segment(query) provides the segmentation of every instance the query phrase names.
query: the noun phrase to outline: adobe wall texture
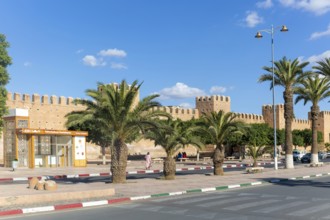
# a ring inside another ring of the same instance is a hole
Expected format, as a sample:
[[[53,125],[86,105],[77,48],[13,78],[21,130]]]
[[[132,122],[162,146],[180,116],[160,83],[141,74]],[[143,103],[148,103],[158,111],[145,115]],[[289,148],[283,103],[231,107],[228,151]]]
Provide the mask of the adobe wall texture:
[[[30,124],[30,128],[40,128],[62,130],[66,129],[65,124],[66,120],[65,115],[73,111],[83,110],[84,106],[72,104],[73,98],[71,97],[62,97],[34,94],[31,96],[27,94],[12,93],[8,93],[7,102],[8,108],[23,108],[29,110]],[[230,97],[215,95],[209,96],[196,97],[195,102],[197,108],[185,109],[178,107],[158,107],[153,110],[162,110],[171,114],[174,119],[181,119],[185,121],[194,118],[199,118],[202,113],[208,113],[212,111],[217,111],[222,110],[226,112],[230,112],[231,101]],[[270,105],[264,105],[262,108],[262,115],[241,113],[237,113],[237,118],[247,123],[266,123],[273,127],[273,107]],[[164,152],[160,146],[155,147],[152,141],[142,140],[135,143],[129,144],[129,154],[146,154],[146,152],[151,152],[153,156],[164,156]],[[330,142],[330,111],[322,111],[320,115],[318,123],[319,125],[319,130],[324,133],[325,142]],[[285,125],[284,114],[284,105],[275,105],[276,119],[276,127],[279,129],[284,129]],[[311,128],[310,120],[294,119],[292,129],[300,129]],[[92,144],[87,144],[87,151],[88,159],[95,159],[99,157],[100,149]],[[188,155],[196,153],[196,149],[191,147],[186,149]],[[0,149],[0,158],[2,158],[3,149],[1,140]],[[136,104],[139,100],[139,97],[136,98]]]
[[[72,104],[73,98],[71,97],[66,98],[61,96],[62,97],[44,95],[42,96],[35,94],[31,96],[27,94],[22,95],[18,93],[8,93],[7,99],[6,103],[9,109],[14,108],[19,108],[28,109],[29,113],[30,121],[30,127],[32,128],[66,130],[65,124],[66,120],[65,115],[72,111],[76,111],[85,109],[85,106],[76,105]]]

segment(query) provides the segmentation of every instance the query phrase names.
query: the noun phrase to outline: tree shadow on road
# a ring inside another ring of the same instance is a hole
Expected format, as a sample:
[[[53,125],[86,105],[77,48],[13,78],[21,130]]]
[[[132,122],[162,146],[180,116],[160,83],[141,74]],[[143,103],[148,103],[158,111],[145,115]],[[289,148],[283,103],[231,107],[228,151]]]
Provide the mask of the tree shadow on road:
[[[301,178],[293,180],[285,178],[275,178],[277,179],[271,178],[264,178],[258,180],[271,183],[275,185],[279,185],[291,187],[303,186],[320,187],[329,188],[330,186],[330,182],[320,181],[316,178],[317,179],[305,179]]]

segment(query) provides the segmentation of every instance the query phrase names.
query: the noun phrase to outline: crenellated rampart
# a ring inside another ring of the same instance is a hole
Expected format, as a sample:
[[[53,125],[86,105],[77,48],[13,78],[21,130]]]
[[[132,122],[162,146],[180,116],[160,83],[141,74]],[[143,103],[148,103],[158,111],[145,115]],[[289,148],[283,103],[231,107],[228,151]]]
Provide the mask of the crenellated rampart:
[[[296,129],[298,130],[309,129],[311,128],[311,124],[309,120],[297,119],[293,119],[292,124],[292,128],[293,130]]]
[[[163,111],[168,113],[175,119],[180,119],[184,121],[185,121],[189,120],[193,118],[197,119],[199,116],[199,114],[198,109],[191,109],[193,108],[187,109],[183,108],[174,106],[162,106],[160,107],[154,107],[153,110],[158,110]]]
[[[39,104],[48,105],[46,104],[55,105],[73,105],[78,106],[72,103],[73,99],[74,98],[70,97],[67,98],[63,96],[58,97],[54,95],[51,96],[45,95],[40,96],[39,94],[33,94],[31,97],[29,94],[25,94],[21,95],[20,93],[16,93],[12,94],[13,93],[8,92],[7,98],[7,102],[9,103],[13,102],[17,103],[21,103],[27,106],[35,104]]]
[[[233,113],[236,115],[237,119],[238,119],[246,123],[265,123],[265,122],[262,115],[251,114],[243,113]]]
[[[12,93],[8,92],[6,104],[9,108],[21,108],[29,110],[30,122],[30,128],[56,129],[61,130],[66,129],[65,124],[66,120],[65,115],[73,111],[82,110],[86,108],[80,105],[76,105],[71,102],[74,100],[71,96],[67,98],[63,96],[58,97],[53,95],[52,96],[35,94],[31,95],[26,94]]]

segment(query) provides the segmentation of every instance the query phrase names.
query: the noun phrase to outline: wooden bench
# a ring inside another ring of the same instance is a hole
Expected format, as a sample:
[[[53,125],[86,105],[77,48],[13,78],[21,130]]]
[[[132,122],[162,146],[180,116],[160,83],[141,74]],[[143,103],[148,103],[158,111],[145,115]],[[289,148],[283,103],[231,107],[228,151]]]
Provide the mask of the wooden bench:
[[[187,157],[183,158],[183,157],[177,159],[181,162],[184,161],[188,161],[190,159]]]
[[[235,156],[229,156],[225,158],[229,160],[234,160],[235,158]]]
[[[269,154],[264,154],[263,153],[262,158],[264,158],[270,159],[272,157],[271,154],[267,153]]]
[[[246,172],[249,173],[261,173],[263,171],[264,167],[248,167],[247,169],[246,167]]]
[[[205,162],[206,161],[211,160],[211,157],[203,157],[203,161]]]
[[[323,162],[320,162],[316,163],[310,163],[309,166],[312,167],[320,167],[324,165],[324,163]]]
[[[155,163],[162,163],[163,161],[163,159],[161,158],[154,158],[151,160]]]

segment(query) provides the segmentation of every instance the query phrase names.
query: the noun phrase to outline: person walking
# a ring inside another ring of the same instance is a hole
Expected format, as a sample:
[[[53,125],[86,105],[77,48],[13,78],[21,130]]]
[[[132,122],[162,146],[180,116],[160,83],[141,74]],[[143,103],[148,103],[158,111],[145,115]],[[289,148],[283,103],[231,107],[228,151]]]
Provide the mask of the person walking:
[[[150,153],[148,152],[146,156],[145,157],[145,162],[146,170],[149,170],[151,168],[151,164],[152,162]]]

